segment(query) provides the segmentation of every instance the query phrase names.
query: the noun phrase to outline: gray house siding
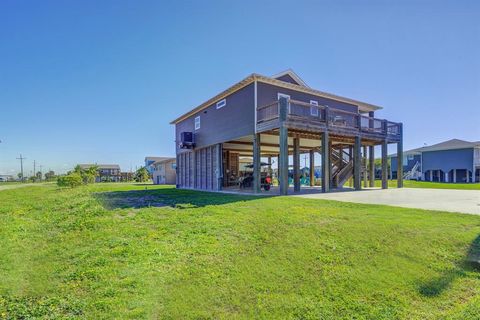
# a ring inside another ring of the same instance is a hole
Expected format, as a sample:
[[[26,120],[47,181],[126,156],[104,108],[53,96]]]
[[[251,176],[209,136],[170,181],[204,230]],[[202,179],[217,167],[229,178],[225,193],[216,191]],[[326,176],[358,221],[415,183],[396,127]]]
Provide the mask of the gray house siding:
[[[219,109],[216,108],[216,103],[184,120],[176,124],[176,145],[177,153],[185,152],[189,150],[179,149],[180,137],[181,132],[193,132],[195,136],[196,149],[220,143],[240,137],[253,134],[255,129],[254,96],[254,84],[252,83],[226,97],[226,106]],[[200,129],[195,131],[195,117],[200,116]]]
[[[321,105],[327,105],[332,108],[336,108],[348,111],[358,113],[358,106],[318,96],[297,91],[276,86],[265,83],[259,82],[257,85],[257,90],[258,106],[263,106],[269,104],[278,99],[278,93],[281,93],[289,95],[291,99],[305,102],[309,103],[311,99],[312,100],[316,100]]]
[[[188,150],[177,154],[177,187],[182,188],[189,188],[213,191],[221,190],[221,159],[218,158],[221,153],[221,147],[220,143],[215,145],[203,148],[197,148],[194,150]]]
[[[276,79],[286,82],[298,85],[300,85],[300,83],[299,83],[289,75],[287,74],[284,75],[277,78]]]

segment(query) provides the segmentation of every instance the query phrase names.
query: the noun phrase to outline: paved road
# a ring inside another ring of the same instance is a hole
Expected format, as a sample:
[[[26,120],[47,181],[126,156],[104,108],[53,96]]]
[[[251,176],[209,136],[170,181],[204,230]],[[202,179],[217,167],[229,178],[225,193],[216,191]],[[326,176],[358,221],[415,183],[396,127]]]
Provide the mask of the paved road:
[[[335,200],[347,202],[373,204],[379,204],[403,207],[464,213],[480,215],[480,191],[476,190],[458,190],[436,189],[404,188],[399,189],[389,189],[385,190],[375,189],[369,189],[358,192],[354,191],[343,192],[306,194],[293,195],[299,197],[321,199]]]

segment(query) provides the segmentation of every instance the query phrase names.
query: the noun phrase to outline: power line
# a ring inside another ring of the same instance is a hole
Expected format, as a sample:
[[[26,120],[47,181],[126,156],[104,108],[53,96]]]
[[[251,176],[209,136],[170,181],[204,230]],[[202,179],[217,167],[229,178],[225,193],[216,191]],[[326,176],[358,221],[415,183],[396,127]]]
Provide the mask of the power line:
[[[23,183],[24,180],[23,164],[23,160],[27,159],[23,157],[22,158],[22,154],[20,154],[20,157],[15,159],[20,160],[21,166],[21,179]]]

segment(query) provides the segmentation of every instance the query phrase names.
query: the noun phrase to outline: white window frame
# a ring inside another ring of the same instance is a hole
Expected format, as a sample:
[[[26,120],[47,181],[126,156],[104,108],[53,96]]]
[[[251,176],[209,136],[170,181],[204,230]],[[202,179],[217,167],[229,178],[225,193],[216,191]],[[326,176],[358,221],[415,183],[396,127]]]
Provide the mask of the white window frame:
[[[216,109],[220,109],[224,107],[225,105],[226,107],[226,99],[223,99],[219,101],[216,104]]]
[[[318,117],[319,115],[319,106],[318,101],[314,100],[310,100],[310,115],[313,116]]]
[[[194,122],[194,124],[195,130],[199,130],[201,126],[201,123],[200,116],[196,116]]]
[[[287,98],[287,109],[289,114],[290,112],[290,95],[289,95],[282,93],[278,92],[280,93],[277,93],[277,100],[280,100],[281,97],[283,97]]]

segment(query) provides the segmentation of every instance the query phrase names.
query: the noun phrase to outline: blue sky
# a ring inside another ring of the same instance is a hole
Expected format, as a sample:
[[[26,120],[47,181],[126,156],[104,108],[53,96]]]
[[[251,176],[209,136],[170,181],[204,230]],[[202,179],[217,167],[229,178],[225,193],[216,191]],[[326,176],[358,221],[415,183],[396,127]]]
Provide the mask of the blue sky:
[[[292,67],[311,87],[384,106],[378,117],[404,122],[406,149],[450,139],[480,140],[480,1],[74,1],[32,1],[2,0],[0,6],[0,139],[0,173],[16,173],[19,169],[17,157],[21,152],[26,158],[27,173],[35,160],[46,168],[63,171],[78,163],[119,163],[124,171],[142,164],[145,155],[174,155],[174,128],[168,122],[253,72],[270,75]]]

